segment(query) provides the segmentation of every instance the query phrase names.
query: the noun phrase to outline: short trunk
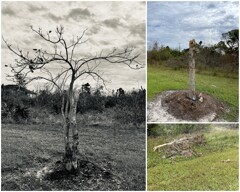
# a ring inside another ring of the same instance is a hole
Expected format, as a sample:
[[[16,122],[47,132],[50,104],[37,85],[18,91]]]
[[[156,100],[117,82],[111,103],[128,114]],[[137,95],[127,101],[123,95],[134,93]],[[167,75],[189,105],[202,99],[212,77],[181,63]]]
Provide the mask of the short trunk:
[[[78,165],[78,149],[79,139],[77,127],[76,116],[76,112],[78,97],[78,93],[75,93],[76,96],[74,96],[74,92],[70,92],[67,97],[66,101],[65,103],[63,98],[63,102],[62,109],[63,117],[65,133],[65,153],[64,157],[63,162],[67,171],[69,171],[77,169]],[[64,106],[65,110],[63,110]]]

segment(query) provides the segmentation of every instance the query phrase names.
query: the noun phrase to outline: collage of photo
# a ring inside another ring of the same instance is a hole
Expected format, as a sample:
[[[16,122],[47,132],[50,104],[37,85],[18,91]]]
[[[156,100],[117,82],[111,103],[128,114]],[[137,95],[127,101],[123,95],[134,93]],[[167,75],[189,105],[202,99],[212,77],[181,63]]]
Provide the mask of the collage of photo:
[[[83,1],[1,1],[1,180],[1,191],[239,191],[239,9],[239,1],[100,1]]]

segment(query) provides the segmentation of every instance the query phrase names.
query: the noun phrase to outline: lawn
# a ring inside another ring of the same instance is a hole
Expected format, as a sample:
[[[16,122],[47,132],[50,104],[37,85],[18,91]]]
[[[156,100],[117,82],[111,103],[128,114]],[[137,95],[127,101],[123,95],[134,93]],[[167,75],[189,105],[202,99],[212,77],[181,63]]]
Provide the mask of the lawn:
[[[2,190],[88,190],[145,190],[145,129],[143,125],[142,128],[130,126],[115,126],[99,125],[79,126],[80,144],[79,142],[80,154],[80,159],[85,159],[92,163],[97,167],[107,169],[118,179],[118,183],[114,186],[111,180],[104,182],[95,178],[76,180],[73,175],[68,181],[62,180],[41,180],[36,177],[36,173],[47,165],[55,162],[61,159],[64,153],[63,138],[63,131],[60,125],[56,124],[52,125],[31,125],[3,124],[2,127]],[[63,182],[65,185],[63,189],[61,187]]]
[[[238,105],[239,101],[238,94],[238,78],[235,77],[233,78],[226,77],[220,74],[218,75],[210,73],[204,72],[200,73],[196,72],[196,90],[199,92],[203,92],[213,96],[226,104],[230,108],[230,112],[226,114],[223,118],[228,121],[238,121]],[[189,87],[189,78],[187,70],[175,70],[167,68],[148,65],[147,80],[147,97],[149,102],[154,99],[156,95],[163,91],[170,90],[187,90]]]
[[[238,136],[238,130],[216,130],[214,129],[210,132],[206,132],[204,133],[207,139],[206,145],[197,148],[198,152],[201,152],[203,155],[199,157],[183,158],[184,157],[178,158],[174,164],[168,159],[162,159],[158,152],[153,152],[153,147],[162,143],[168,142],[172,140],[172,137],[149,137],[148,140],[147,175],[147,190],[162,191],[189,191],[198,190],[202,191],[204,190],[211,191],[209,190],[220,191],[220,190],[227,191],[231,190],[234,191],[238,191],[239,187],[239,181]],[[229,158],[230,162],[224,162],[224,160],[228,160]],[[179,138],[185,135],[178,135]]]

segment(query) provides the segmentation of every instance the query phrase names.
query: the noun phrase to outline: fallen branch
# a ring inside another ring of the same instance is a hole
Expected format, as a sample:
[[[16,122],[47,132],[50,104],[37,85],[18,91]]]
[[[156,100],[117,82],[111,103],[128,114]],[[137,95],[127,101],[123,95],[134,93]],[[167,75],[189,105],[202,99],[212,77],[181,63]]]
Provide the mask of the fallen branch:
[[[177,140],[175,140],[171,142],[162,144],[154,147],[153,150],[153,151],[157,151],[156,150],[166,146],[175,146],[183,143],[194,144],[203,144],[205,143],[205,139],[203,134],[199,135],[195,135],[191,137],[187,137],[181,138]]]
[[[154,147],[153,149],[154,151],[158,150],[160,153],[160,149],[162,149],[165,151],[165,155],[162,157],[167,158],[172,159],[172,160],[176,158],[176,156],[190,157],[195,156],[202,156],[202,153],[198,153],[198,152],[194,150],[193,146],[196,145],[201,145],[206,143],[206,141],[203,134],[199,135],[190,136],[178,139],[171,142],[162,144]]]

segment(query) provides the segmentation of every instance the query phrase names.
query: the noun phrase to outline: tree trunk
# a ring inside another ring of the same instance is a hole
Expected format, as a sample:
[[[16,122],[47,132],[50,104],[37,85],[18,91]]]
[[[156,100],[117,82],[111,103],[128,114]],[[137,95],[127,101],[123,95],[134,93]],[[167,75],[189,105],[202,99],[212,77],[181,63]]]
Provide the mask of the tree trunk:
[[[191,40],[189,43],[189,53],[190,59],[189,64],[189,68],[190,88],[189,96],[190,98],[191,99],[195,101],[196,100],[195,87],[195,58],[194,54],[195,44],[195,40]]]
[[[66,102],[63,95],[62,111],[64,124],[65,136],[65,153],[63,162],[65,166],[66,170],[70,171],[78,168],[78,148],[79,140],[77,126],[76,116],[77,104],[79,96],[79,93],[70,88],[68,93],[66,97]],[[70,138],[70,129],[72,130],[71,139]]]

